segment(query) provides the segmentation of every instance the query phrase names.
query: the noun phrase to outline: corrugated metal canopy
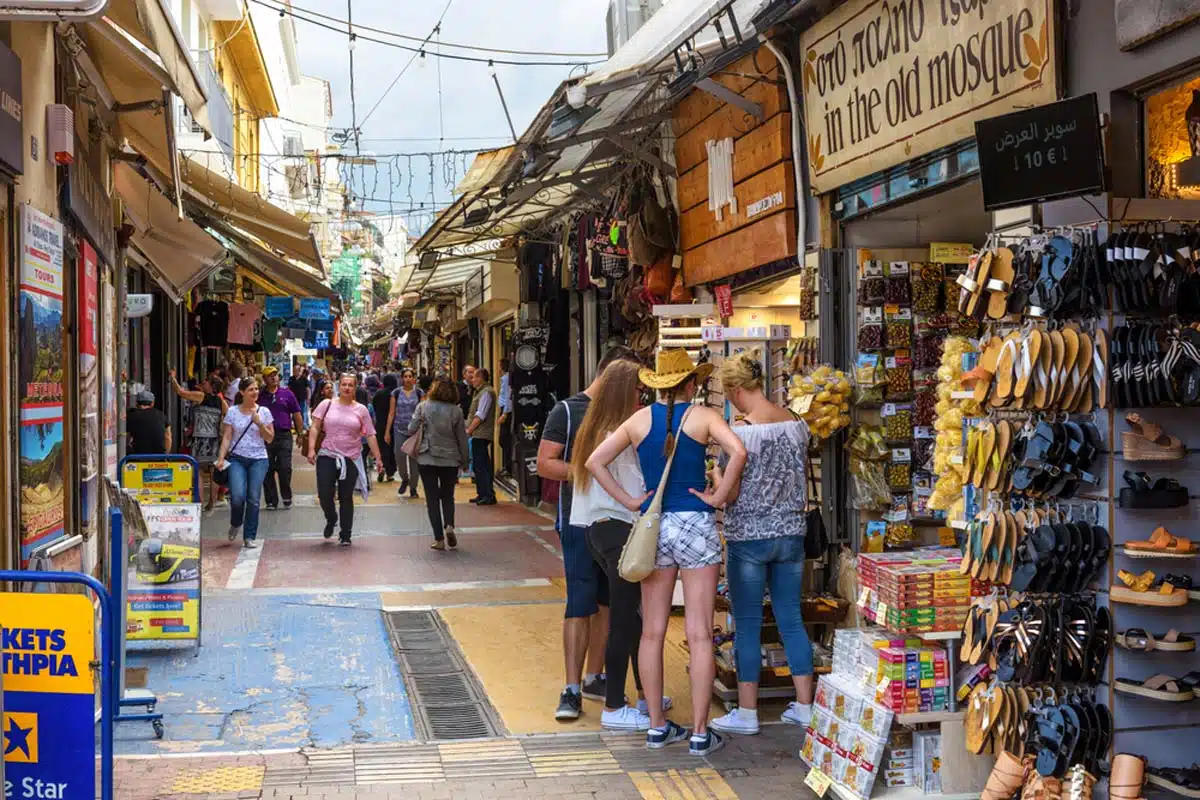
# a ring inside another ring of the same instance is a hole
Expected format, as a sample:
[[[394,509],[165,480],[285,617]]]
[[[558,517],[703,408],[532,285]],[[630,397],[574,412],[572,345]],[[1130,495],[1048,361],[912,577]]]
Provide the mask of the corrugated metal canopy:
[[[456,290],[470,278],[486,268],[489,261],[478,258],[455,258],[438,262],[432,270],[414,272],[405,291],[419,291],[423,294]]]

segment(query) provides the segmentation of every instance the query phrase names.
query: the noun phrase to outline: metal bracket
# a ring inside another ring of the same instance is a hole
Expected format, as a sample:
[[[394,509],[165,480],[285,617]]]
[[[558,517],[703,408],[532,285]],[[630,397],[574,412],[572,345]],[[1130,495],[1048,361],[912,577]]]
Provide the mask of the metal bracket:
[[[676,177],[676,171],[673,165],[667,163],[657,155],[627,136],[613,133],[604,137],[626,152],[644,162],[658,169],[665,175],[672,177]]]
[[[159,111],[164,105],[162,100],[146,100],[128,103],[114,103],[112,106],[113,113],[125,113],[145,111]]]
[[[705,77],[695,82],[695,88],[702,90],[724,102],[736,106],[755,118],[761,123],[764,118],[764,110],[761,104],[752,101],[717,82],[710,77]]]

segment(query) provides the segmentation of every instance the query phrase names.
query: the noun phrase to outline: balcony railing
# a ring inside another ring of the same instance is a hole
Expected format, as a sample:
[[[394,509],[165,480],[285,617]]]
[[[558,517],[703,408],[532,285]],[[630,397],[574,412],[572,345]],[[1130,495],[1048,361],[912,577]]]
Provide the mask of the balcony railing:
[[[213,63],[210,54],[206,52],[196,53],[196,63],[202,85],[206,94],[209,120],[213,135],[220,149],[229,159],[233,159],[234,121],[232,106]],[[202,134],[202,129],[197,125],[184,107],[180,104],[184,111],[179,115],[181,131]]]

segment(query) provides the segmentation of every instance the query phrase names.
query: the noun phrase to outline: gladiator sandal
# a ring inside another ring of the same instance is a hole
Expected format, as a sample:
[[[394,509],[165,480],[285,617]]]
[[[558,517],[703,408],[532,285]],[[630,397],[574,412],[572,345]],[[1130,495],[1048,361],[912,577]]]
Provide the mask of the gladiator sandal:
[[[1006,750],[1001,752],[993,769],[982,794],[981,800],[1010,800],[1022,787],[1028,773],[1026,767],[1011,753]]]
[[[1097,779],[1088,772],[1082,764],[1076,764],[1068,771],[1068,792],[1066,800],[1093,800],[1093,789]]]
[[[1140,800],[1144,783],[1145,771],[1145,761],[1143,757],[1126,753],[1121,753],[1114,756],[1109,781],[1109,787],[1110,797],[1114,800]]]

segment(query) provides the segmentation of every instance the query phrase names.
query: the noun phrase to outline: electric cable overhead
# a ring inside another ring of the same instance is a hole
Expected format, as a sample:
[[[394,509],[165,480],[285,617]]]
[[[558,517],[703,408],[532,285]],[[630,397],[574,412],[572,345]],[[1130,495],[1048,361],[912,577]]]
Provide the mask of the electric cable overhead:
[[[607,58],[607,54],[602,52],[568,52],[507,49],[447,42],[440,42],[441,47],[511,55],[571,58]],[[278,12],[282,15],[299,13],[331,22],[345,24],[347,21],[309,9],[297,7],[293,4],[285,4],[279,0],[251,0],[249,1]],[[381,28],[358,24],[357,29],[405,40],[424,43],[428,40],[421,37],[396,32]]]
[[[573,67],[602,63],[603,59],[586,60],[577,58],[572,60],[526,60],[493,58],[488,56],[472,56],[446,52],[432,54],[435,58],[469,62],[513,66],[546,66]],[[418,55],[425,51],[423,47],[412,45],[406,45],[355,32],[354,35],[355,41],[366,41],[406,51]],[[293,18],[346,36],[347,31],[343,28],[293,12]],[[249,0],[253,2],[263,2],[263,0]]]
[[[391,91],[412,65],[418,56],[425,58],[425,51],[423,47],[416,51],[403,66],[400,71],[379,98],[363,120],[363,126],[380,106]],[[434,35],[440,33],[440,25],[454,0],[447,0],[433,28],[422,44],[427,44]]]

